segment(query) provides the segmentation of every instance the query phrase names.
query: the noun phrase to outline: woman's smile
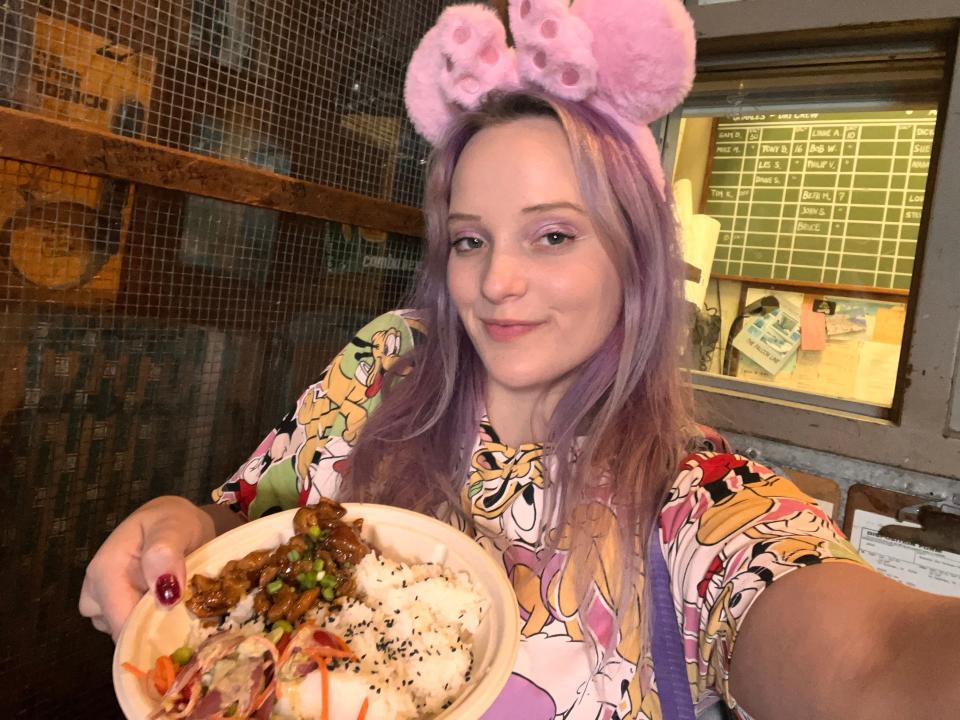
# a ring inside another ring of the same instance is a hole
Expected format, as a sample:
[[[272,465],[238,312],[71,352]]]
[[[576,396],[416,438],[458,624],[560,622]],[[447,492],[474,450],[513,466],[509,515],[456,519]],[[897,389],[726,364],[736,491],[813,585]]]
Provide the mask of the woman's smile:
[[[485,330],[492,340],[496,342],[509,342],[524,336],[546,324],[542,322],[533,322],[514,320],[483,320],[482,323]]]

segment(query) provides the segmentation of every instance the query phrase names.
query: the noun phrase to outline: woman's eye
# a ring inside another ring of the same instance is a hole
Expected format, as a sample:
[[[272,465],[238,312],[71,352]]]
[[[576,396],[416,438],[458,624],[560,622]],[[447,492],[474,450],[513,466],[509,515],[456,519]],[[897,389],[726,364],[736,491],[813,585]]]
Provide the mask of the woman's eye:
[[[461,237],[453,240],[451,245],[455,252],[462,253],[483,248],[484,241],[477,237]]]
[[[575,238],[573,235],[559,231],[552,231],[541,236],[541,240],[548,246],[555,247],[562,245]]]

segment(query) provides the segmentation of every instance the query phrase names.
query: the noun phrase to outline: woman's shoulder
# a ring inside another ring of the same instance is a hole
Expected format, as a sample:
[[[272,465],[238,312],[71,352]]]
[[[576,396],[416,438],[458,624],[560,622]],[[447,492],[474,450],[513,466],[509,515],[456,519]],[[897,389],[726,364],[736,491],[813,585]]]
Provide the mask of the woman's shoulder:
[[[692,472],[699,485],[715,481],[731,475],[742,476],[747,473],[768,474],[773,472],[758,461],[730,450],[695,449],[688,452],[681,460],[678,467],[678,475]]]
[[[802,516],[816,518],[816,522],[831,525],[830,519],[818,506],[816,502],[788,478],[752,458],[731,452],[695,451],[684,456],[660,513],[660,523],[665,543],[677,539],[683,527],[695,528],[700,542],[709,534],[715,540],[735,534],[774,517]]]
[[[715,500],[745,490],[756,489],[761,486],[777,485],[779,490],[790,495],[796,495],[808,499],[791,481],[756,459],[730,451],[694,450],[686,454],[679,464],[669,496],[688,495],[693,489],[703,489]]]
[[[384,339],[395,335],[405,340],[404,346],[413,346],[427,333],[423,319],[423,314],[417,310],[408,308],[389,310],[375,317],[356,332],[351,340],[351,344],[367,345],[372,341],[383,338]]]
[[[347,398],[363,398],[363,403],[371,409],[379,402],[379,393],[385,373],[403,356],[408,354],[425,336],[424,325],[419,312],[409,309],[399,309],[385,312],[374,318],[354,333],[330,363],[319,381],[308,387],[302,398],[326,397],[339,406]]]
[[[371,320],[353,334],[329,366],[322,383],[331,372],[342,368],[351,376],[354,365],[358,365],[362,368],[382,362],[389,367],[392,359],[405,355],[415,347],[426,335],[425,326],[418,311],[410,309],[399,309],[385,312]]]

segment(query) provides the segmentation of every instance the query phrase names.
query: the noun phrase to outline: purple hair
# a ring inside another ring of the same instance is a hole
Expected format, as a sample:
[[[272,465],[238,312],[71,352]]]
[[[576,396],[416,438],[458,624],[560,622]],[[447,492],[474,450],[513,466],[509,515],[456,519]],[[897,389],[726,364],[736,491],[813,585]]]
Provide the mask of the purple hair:
[[[552,414],[546,444],[552,458],[544,464],[544,508],[556,508],[559,528],[542,528],[544,544],[573,564],[579,607],[586,608],[593,595],[591,579],[600,576],[599,545],[616,538],[621,573],[608,573],[610,598],[621,620],[638,609],[637,581],[647,543],[665,495],[675,477],[690,421],[689,393],[680,381],[682,266],[669,197],[660,190],[635,144],[618,125],[586,106],[526,91],[491,95],[478,111],[463,114],[435,149],[429,164],[425,194],[427,253],[412,305],[420,314],[427,331],[426,339],[392,369],[382,405],[367,420],[354,450],[350,484],[358,499],[384,501],[435,514],[439,507],[471,524],[462,495],[479,428],[484,378],[483,367],[458,317],[445,283],[450,246],[447,225],[452,175],[465,145],[482,129],[531,116],[557,119],[568,139],[582,195],[598,233],[621,276],[624,297],[621,315],[607,342],[582,366]],[[595,509],[609,506],[618,520]],[[577,463],[556,460],[577,457]]]

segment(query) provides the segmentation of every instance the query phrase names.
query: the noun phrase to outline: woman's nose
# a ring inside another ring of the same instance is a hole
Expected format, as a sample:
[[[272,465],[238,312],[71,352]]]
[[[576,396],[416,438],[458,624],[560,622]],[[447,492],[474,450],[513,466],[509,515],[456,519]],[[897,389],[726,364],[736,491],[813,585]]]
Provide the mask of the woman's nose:
[[[495,245],[489,254],[482,281],[481,290],[485,298],[492,303],[499,303],[524,294],[527,288],[527,268],[524,259],[517,254],[506,249]]]

